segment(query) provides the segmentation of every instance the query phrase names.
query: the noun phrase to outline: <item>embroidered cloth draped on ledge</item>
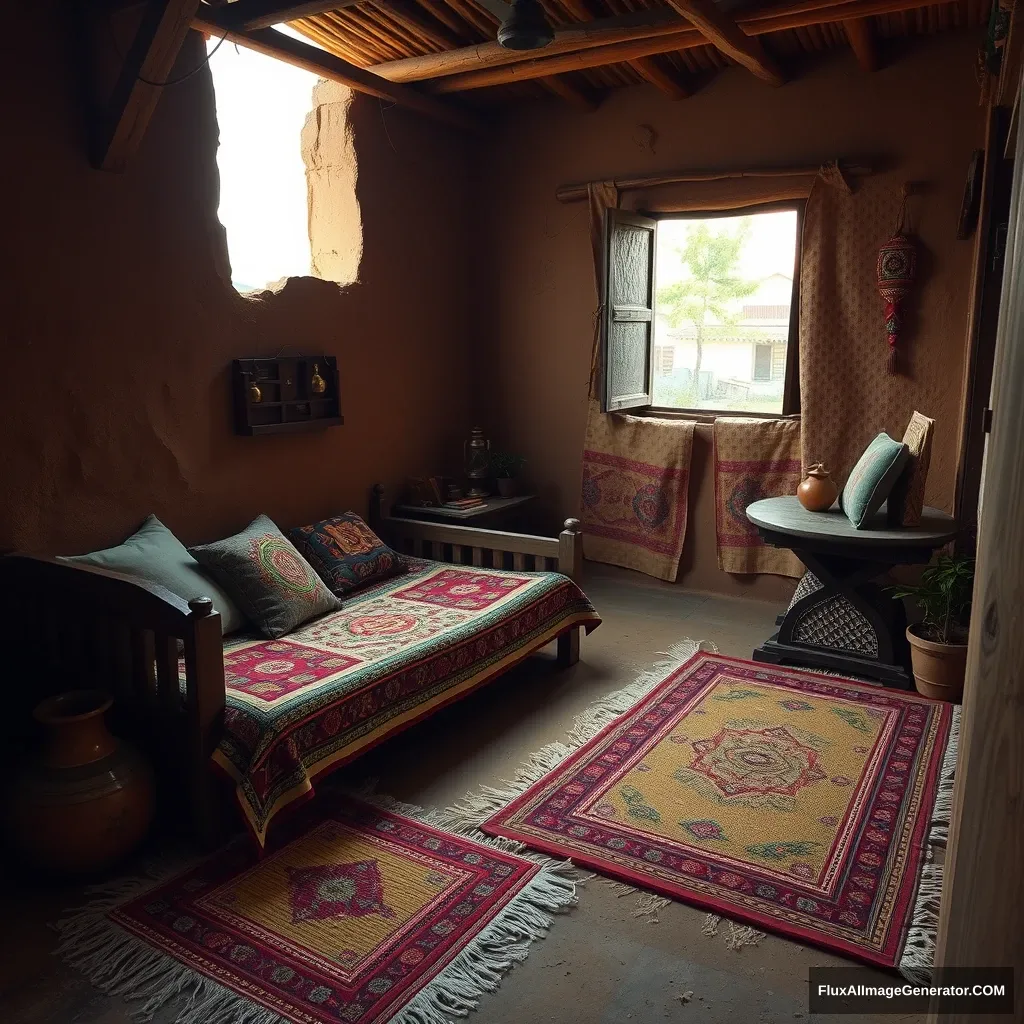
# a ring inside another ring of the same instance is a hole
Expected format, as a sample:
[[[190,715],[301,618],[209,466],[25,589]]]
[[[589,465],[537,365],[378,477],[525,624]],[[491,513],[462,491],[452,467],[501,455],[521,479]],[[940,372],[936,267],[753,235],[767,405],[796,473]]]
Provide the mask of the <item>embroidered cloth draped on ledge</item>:
[[[627,567],[667,581],[675,581],[686,532],[688,488],[694,429],[693,422],[601,413],[595,402],[591,404],[584,447],[581,510],[584,552],[588,559]]]
[[[734,573],[769,573],[797,577],[803,574],[804,566],[792,552],[766,545],[746,516],[747,506],[760,499],[795,493],[801,478],[800,444],[801,424],[796,420],[717,418],[714,424],[714,443],[716,526],[719,569]]]

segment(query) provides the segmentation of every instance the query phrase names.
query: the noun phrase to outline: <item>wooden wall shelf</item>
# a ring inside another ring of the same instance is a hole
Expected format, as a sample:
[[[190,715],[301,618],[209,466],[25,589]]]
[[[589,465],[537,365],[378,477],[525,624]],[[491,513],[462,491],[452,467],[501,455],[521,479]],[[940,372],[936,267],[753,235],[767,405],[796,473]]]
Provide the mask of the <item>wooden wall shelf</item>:
[[[273,358],[255,357],[232,360],[235,433],[250,436],[319,430],[342,425],[344,421],[340,411],[336,357],[323,355],[305,355]],[[317,391],[313,385],[316,374],[323,380],[323,391]]]

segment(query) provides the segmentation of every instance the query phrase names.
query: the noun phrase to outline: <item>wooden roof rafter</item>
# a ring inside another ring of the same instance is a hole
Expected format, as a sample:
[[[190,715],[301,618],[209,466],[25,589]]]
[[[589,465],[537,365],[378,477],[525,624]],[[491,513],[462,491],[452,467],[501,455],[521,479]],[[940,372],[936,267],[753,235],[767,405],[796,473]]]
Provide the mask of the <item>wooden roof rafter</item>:
[[[140,144],[164,88],[178,58],[200,0],[149,0],[144,9],[132,43],[123,61],[118,78],[108,100],[96,116],[91,134],[91,162],[99,170],[123,171]],[[107,12],[100,12],[99,17],[108,17]]]
[[[358,91],[412,110],[466,131],[479,132],[484,126],[474,115],[409,87],[394,84],[329,52],[272,29],[245,31],[234,29],[218,10],[206,5],[192,21],[192,27],[211,35],[224,37],[229,41],[304,69]]]
[[[747,69],[757,77],[775,86],[781,86],[785,81],[785,76],[775,60],[768,54],[760,40],[743,32],[736,22],[718,8],[712,0],[668,0],[669,4],[700,31],[720,51]]]
[[[440,95],[530,80],[542,76],[588,70],[638,58],[708,47],[709,41],[703,32],[665,8],[656,8],[558,30],[552,43],[541,51],[514,51],[502,49],[495,41],[437,54],[421,55],[371,66],[371,71],[394,82],[423,82],[425,90]],[[921,10],[930,6],[930,0],[796,0],[790,4],[749,10],[735,20],[745,35],[752,37],[822,25],[840,25],[854,19]]]

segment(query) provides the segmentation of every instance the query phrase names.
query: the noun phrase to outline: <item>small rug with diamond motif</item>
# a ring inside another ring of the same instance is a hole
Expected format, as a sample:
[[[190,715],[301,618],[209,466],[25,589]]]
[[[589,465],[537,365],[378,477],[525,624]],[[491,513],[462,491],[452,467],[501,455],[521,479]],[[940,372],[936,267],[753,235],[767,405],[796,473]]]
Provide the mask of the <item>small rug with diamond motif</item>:
[[[942,818],[947,823],[956,745],[950,743],[952,707],[912,693],[700,652],[672,672],[645,697],[481,826],[484,833],[513,839],[648,890],[871,963],[905,970],[907,939],[914,927],[934,928],[934,913],[942,878],[925,869],[930,829]],[[928,936],[913,939],[914,959],[927,962]]]
[[[513,844],[496,840],[477,841],[440,830],[420,820],[332,793],[299,811],[282,830],[284,842],[260,856],[244,838],[164,884],[92,904],[59,924],[62,955],[105,991],[147,1001],[138,1013],[144,1019],[186,992],[176,1024],[275,1024],[284,1020],[304,1024],[367,1024],[393,1020],[402,1024],[442,1024],[473,1009],[480,994],[496,988],[504,971],[527,956],[528,945],[550,925],[550,914],[576,901],[566,866],[525,859],[512,853]]]

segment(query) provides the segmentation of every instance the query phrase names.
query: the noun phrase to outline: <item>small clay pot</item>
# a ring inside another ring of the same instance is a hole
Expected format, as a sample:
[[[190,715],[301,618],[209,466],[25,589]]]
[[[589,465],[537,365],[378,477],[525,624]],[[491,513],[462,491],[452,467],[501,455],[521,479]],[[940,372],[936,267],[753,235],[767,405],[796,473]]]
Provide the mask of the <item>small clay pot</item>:
[[[911,648],[911,662],[916,687],[919,693],[930,698],[958,703],[962,700],[965,677],[968,646],[964,644],[945,644],[929,640],[918,635],[916,625],[911,625],[905,632]]]
[[[37,706],[33,715],[46,731],[43,752],[26,765],[26,770],[15,787],[10,818],[16,845],[29,863],[47,871],[69,875],[92,874],[110,867],[129,854],[142,841],[154,815],[154,788],[151,768],[138,752],[109,733],[103,719],[113,700],[100,691],[72,691],[47,699]]]
[[[499,495],[506,498],[515,496],[517,488],[517,479],[510,477],[506,477],[502,478],[498,477],[495,481]]]
[[[799,501],[807,510],[815,512],[823,512],[831,508],[838,496],[838,488],[827,469],[821,463],[810,466],[806,478],[799,484],[796,492]]]

